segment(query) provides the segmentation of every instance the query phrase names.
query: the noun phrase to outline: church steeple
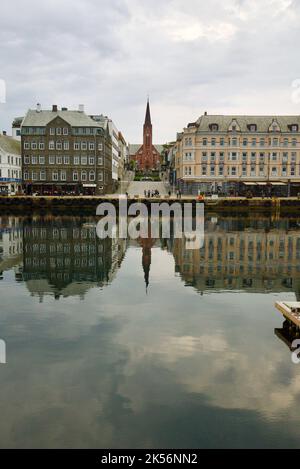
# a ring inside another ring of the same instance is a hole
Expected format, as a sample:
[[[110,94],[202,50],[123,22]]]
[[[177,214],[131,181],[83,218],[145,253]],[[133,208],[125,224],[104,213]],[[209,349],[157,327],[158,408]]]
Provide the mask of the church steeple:
[[[147,103],[145,119],[145,121],[144,125],[146,126],[150,126],[152,125],[151,121],[150,108],[149,99],[148,97]]]

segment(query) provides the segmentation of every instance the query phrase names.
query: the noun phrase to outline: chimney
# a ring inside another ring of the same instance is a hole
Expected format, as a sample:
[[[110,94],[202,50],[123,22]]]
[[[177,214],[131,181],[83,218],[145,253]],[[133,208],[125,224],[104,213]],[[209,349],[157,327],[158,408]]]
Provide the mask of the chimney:
[[[6,136],[7,134],[7,132],[3,130],[3,136]]]
[[[83,104],[79,104],[79,109],[78,107],[79,112],[84,112],[84,105]]]
[[[52,112],[57,112],[58,111],[57,106],[58,105],[53,105],[52,108]]]
[[[66,107],[62,107],[62,111],[67,111],[69,109]]]
[[[39,103],[37,103],[36,110],[37,112],[41,112],[41,104]]]
[[[205,111],[204,114],[204,116],[207,116],[207,111]]]

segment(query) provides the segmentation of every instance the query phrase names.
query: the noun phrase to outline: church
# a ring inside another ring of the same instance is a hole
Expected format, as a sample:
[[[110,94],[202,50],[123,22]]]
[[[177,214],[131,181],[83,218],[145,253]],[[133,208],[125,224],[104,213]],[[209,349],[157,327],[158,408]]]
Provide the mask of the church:
[[[163,145],[152,144],[152,124],[151,119],[149,99],[148,98],[146,110],[145,120],[143,128],[143,144],[129,145],[130,160],[136,162],[136,169],[145,172],[153,170],[159,170],[161,162],[161,153],[163,149]]]

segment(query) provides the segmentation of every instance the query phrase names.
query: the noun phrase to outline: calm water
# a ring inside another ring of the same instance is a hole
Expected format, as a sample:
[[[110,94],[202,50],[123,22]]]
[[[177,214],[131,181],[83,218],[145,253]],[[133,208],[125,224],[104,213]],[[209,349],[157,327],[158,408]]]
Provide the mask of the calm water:
[[[142,241],[100,240],[95,237],[95,220],[78,218],[24,218],[2,217],[0,240],[1,299],[0,310],[0,338],[6,341],[8,363],[0,365],[0,447],[21,447],[123,448],[132,447],[300,447],[300,366],[292,363],[288,335],[281,316],[274,307],[275,300],[296,300],[300,291],[300,221],[293,220],[206,218],[204,247],[194,251],[186,250],[182,240],[146,240]]]

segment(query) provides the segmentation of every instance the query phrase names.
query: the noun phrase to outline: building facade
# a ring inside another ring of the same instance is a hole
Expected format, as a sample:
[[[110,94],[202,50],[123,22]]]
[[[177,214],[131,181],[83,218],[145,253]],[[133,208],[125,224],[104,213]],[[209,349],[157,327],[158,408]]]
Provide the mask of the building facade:
[[[127,155],[128,149],[127,144],[121,132],[120,131],[118,137],[119,155],[118,176],[119,181],[120,180],[124,180],[123,179],[125,175],[125,170],[127,162],[127,158],[128,154]]]
[[[102,115],[95,115],[89,116],[94,120],[100,124],[103,128],[108,129],[109,135],[110,135],[112,144],[111,149],[111,163],[112,179],[113,191],[116,191],[118,187],[118,180],[120,159],[119,150],[119,131],[116,126],[112,119],[108,117],[101,114]]]
[[[89,195],[99,195],[111,192],[112,188],[111,155],[111,139],[106,129],[85,114],[82,105],[77,112],[66,108],[59,110],[55,104],[51,110],[44,110],[38,105],[36,110],[29,110],[22,122],[21,129],[21,139],[23,170],[23,180],[24,188],[27,194],[37,193],[43,195],[55,194],[60,195],[76,195],[80,194]]]
[[[136,169],[140,171],[144,171],[159,170],[161,165],[161,152],[163,148],[162,145],[154,145],[152,142],[153,133],[152,132],[152,126],[149,101],[148,99],[146,110],[145,120],[143,128],[143,145],[130,145],[130,159],[135,162]]]
[[[280,195],[294,195],[300,191],[300,116],[232,116],[210,115],[206,113],[195,122],[189,124],[181,133],[177,134],[177,139],[172,151],[174,156],[173,167],[178,189],[187,194],[198,194],[199,192],[242,193],[249,190],[254,193],[265,194],[276,193]]]
[[[22,180],[21,147],[20,143],[4,133],[4,135],[0,135],[0,194],[5,194],[12,195],[17,193],[21,191],[22,187]]]

